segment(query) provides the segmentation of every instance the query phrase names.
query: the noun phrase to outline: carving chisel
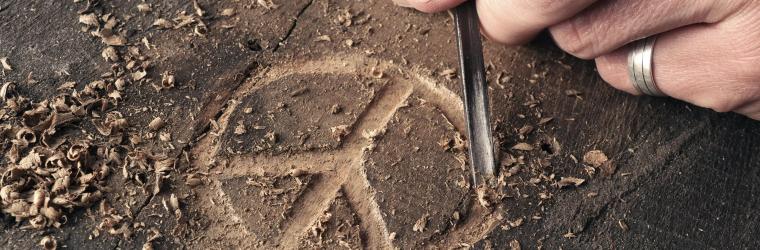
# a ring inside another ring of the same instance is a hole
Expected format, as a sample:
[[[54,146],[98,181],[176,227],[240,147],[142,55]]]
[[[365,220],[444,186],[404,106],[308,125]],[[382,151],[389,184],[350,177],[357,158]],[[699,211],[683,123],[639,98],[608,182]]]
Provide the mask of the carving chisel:
[[[460,75],[463,85],[465,116],[467,124],[469,148],[469,156],[473,181],[473,187],[477,187],[481,183],[485,184],[495,176],[495,154],[493,146],[491,130],[488,94],[482,45],[480,34],[478,14],[476,10],[475,1],[470,0],[454,9],[453,14],[455,22],[460,61]]]

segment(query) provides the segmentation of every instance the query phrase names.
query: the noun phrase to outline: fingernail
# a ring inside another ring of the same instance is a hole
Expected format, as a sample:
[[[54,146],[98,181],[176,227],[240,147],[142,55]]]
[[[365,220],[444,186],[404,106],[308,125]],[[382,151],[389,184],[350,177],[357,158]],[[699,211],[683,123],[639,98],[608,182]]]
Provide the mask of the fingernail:
[[[406,7],[413,7],[417,5],[424,4],[431,2],[433,0],[393,0],[394,3],[399,6]]]
[[[394,3],[399,6],[404,7],[413,7],[409,2],[409,0],[393,0]]]

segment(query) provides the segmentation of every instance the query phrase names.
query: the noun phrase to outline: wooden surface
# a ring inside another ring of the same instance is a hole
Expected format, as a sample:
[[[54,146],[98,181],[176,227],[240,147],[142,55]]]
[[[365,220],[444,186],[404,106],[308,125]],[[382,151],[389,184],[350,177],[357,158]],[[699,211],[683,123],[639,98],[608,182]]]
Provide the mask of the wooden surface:
[[[581,159],[588,150],[603,150],[614,162],[616,168],[609,176],[595,175],[579,188],[565,189],[524,185],[530,198],[518,196],[501,200],[500,222],[525,217],[524,225],[504,231],[499,225],[485,233],[473,230],[470,238],[466,227],[444,227],[424,240],[401,238],[399,248],[410,248],[418,244],[474,244],[476,248],[494,247],[500,250],[516,239],[525,248],[677,248],[752,248],[760,242],[760,123],[732,114],[719,114],[670,99],[630,96],[606,86],[596,74],[593,63],[577,60],[544,43],[512,48],[486,42],[486,62],[489,66],[494,127],[503,154],[523,155],[510,147],[523,140],[545,151],[523,154],[531,169],[561,176],[585,176],[584,165],[571,158]],[[459,94],[459,82],[440,73],[457,66],[453,28],[448,13],[428,15],[398,8],[383,0],[367,1],[302,0],[274,1],[279,7],[268,10],[248,1],[216,3],[198,1],[210,13],[220,13],[222,8],[236,8],[235,18],[211,18],[206,38],[191,35],[192,30],[160,30],[148,28],[157,15],[173,16],[180,10],[192,11],[192,2],[173,0],[154,4],[153,14],[139,14],[135,8],[137,1],[103,1],[100,8],[104,12],[131,18],[123,23],[131,42],[138,44],[144,36],[156,47],[145,51],[155,62],[149,76],[160,80],[160,73],[169,70],[175,73],[179,87],[168,92],[155,92],[150,85],[131,86],[120,107],[134,123],[144,127],[153,116],[164,116],[173,135],[173,149],[159,143],[149,144],[155,149],[179,157],[188,152],[198,152],[197,144],[209,131],[210,121],[222,118],[231,100],[243,101],[249,83],[272,68],[287,67],[295,62],[326,60],[340,66],[348,57],[366,60],[365,71],[384,63],[422,75]],[[111,66],[99,56],[104,44],[81,30],[77,14],[86,4],[69,1],[27,1],[13,0],[0,2],[0,57],[8,57],[15,70],[0,75],[0,82],[16,81],[20,92],[39,101],[55,94],[56,87],[66,81],[75,81],[82,85],[94,80]],[[196,194],[183,183],[183,171],[195,168],[185,161],[167,193],[131,197],[112,195],[107,198],[115,203],[130,203],[135,220],[160,229],[164,235],[156,244],[163,247],[184,246],[191,248],[235,246],[237,242],[219,242],[203,238],[209,225],[219,218],[209,218],[188,199],[186,209],[187,219],[178,230],[173,220],[154,214],[169,216],[160,203],[170,192]],[[53,234],[61,245],[76,248],[140,248],[148,233],[139,229],[131,239],[103,235],[88,240],[96,221],[79,211],[69,215],[69,222],[62,229],[24,230],[5,216],[0,241],[5,249],[36,246],[42,234]],[[518,139],[517,130],[525,125],[535,125],[536,131],[524,140]],[[394,219],[385,215],[383,224],[414,223],[417,218]],[[338,20],[349,9],[354,23],[347,26]],[[400,196],[416,194],[419,190],[398,190],[388,187]],[[370,246],[382,246],[369,230]],[[550,199],[534,198],[545,190],[550,190]],[[568,89],[583,93],[578,97],[566,95]],[[219,26],[234,22],[235,28],[225,29]],[[38,83],[22,84],[29,76]],[[131,112],[149,106],[150,112]],[[542,118],[554,118],[545,124],[538,124]],[[326,34],[331,41],[319,41]],[[381,202],[381,209],[391,206]]]

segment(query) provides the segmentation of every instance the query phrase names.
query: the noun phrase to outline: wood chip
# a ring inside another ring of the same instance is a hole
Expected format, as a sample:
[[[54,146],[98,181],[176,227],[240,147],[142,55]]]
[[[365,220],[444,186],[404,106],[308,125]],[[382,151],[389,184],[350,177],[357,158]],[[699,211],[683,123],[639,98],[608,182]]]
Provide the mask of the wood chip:
[[[138,4],[137,7],[138,11],[144,13],[148,13],[152,11],[152,8],[150,4],[146,3],[140,3],[142,4]]]
[[[543,125],[547,123],[548,123],[553,120],[553,117],[546,117],[541,119],[540,119],[538,123],[539,125]]]
[[[513,221],[509,221],[509,225],[513,228],[518,227],[522,225],[524,221],[523,218],[519,218]]]
[[[144,79],[147,74],[147,72],[143,70],[139,71],[138,71],[131,73],[131,76],[134,81],[138,81]]]
[[[581,185],[585,182],[585,179],[578,178],[574,177],[561,177],[560,181],[558,183],[559,187],[562,188],[572,186],[577,187]]]
[[[256,0],[256,3],[260,6],[265,8],[269,10],[274,9],[278,7],[278,5],[274,4],[272,0]]]
[[[583,162],[587,164],[591,165],[595,167],[599,167],[600,166],[609,160],[605,153],[600,150],[591,150],[593,151],[588,151],[583,157]]]
[[[2,64],[3,69],[8,71],[12,71],[13,69],[11,65],[9,64],[8,59],[7,57],[4,57],[0,58],[0,64]]]
[[[101,53],[101,56],[108,62],[115,62],[119,60],[119,57],[118,52],[115,48],[111,46],[107,46]]]
[[[174,24],[170,21],[163,18],[158,18],[160,19],[156,19],[153,23],[152,26],[156,27],[160,29],[170,29],[174,27]]]
[[[83,14],[79,16],[79,22],[88,26],[96,27],[100,26],[99,25],[98,17],[93,13],[89,13],[91,14]]]
[[[618,224],[621,229],[625,232],[629,231],[629,227],[625,221],[621,219],[619,221],[618,219]]]
[[[163,141],[164,142],[170,142],[172,139],[171,133],[167,132],[162,132],[160,133],[159,134],[159,140]]]
[[[568,96],[573,97],[575,97],[579,96],[583,93],[577,90],[571,89],[567,89],[569,90],[565,90],[565,94]]]
[[[76,82],[70,81],[69,82],[65,82],[58,87],[57,90],[70,90],[75,88],[76,86]]]
[[[226,17],[230,17],[235,15],[235,9],[233,8],[227,8],[223,9],[220,15]]]
[[[246,133],[247,131],[244,124],[243,125],[243,121],[238,121],[238,123],[234,130],[234,134],[237,135],[242,135]]]
[[[521,250],[521,246],[520,242],[516,239],[515,239],[511,241],[510,240],[509,245],[511,250]]]
[[[57,242],[53,237],[49,236],[44,236],[39,243],[40,247],[41,245],[43,249],[48,250],[53,250],[57,249]]]
[[[534,127],[529,125],[524,125],[526,126],[521,127],[518,132],[521,135],[527,135],[534,131]]]
[[[330,36],[326,35],[322,35],[315,38],[316,43],[317,42],[331,42],[332,40]]]
[[[126,45],[127,41],[127,39],[120,35],[116,34],[111,34],[113,35],[102,36],[102,42],[107,45],[112,46],[122,46]]]
[[[512,147],[512,149],[524,151],[530,151],[534,150],[534,147],[531,145],[527,143],[518,143]]]
[[[564,238],[569,238],[567,239],[578,237],[572,232],[568,232],[563,235]]]
[[[165,71],[162,75],[161,85],[157,87],[155,85],[157,91],[161,91],[161,90],[174,88],[175,84],[175,78],[174,74],[168,71]]]
[[[165,126],[165,122],[163,121],[161,117],[156,117],[148,124],[148,128],[152,131],[156,131],[160,129]]]
[[[425,230],[428,220],[429,214],[426,214],[419,218],[413,226],[413,231],[416,232],[422,232]]]
[[[197,0],[193,0],[193,7],[195,11],[195,14],[199,17],[203,17],[205,16],[205,12],[198,3]]]

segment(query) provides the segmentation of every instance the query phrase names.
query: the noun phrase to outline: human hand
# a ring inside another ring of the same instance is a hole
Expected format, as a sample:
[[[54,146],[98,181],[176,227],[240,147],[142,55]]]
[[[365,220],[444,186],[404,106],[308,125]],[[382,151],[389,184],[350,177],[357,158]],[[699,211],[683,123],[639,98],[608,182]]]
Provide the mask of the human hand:
[[[478,0],[476,4],[480,17],[483,34],[490,39],[509,45],[524,44],[543,29],[548,29],[558,46],[566,52],[583,59],[594,59],[601,77],[615,88],[634,94],[640,94],[629,77],[627,59],[630,49],[629,43],[644,37],[657,36],[653,56],[653,72],[654,80],[661,91],[668,96],[721,112],[733,111],[760,121],[760,1],[728,0],[695,0],[689,1],[663,0]],[[401,6],[412,7],[425,12],[438,12],[453,7],[467,0],[392,0]]]

